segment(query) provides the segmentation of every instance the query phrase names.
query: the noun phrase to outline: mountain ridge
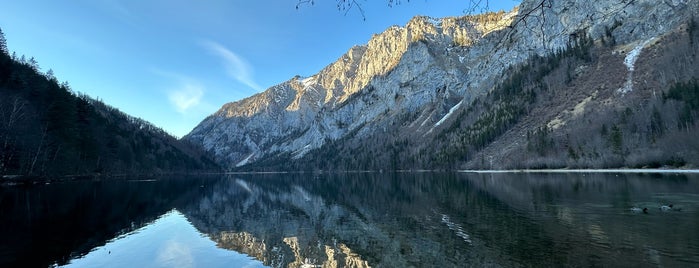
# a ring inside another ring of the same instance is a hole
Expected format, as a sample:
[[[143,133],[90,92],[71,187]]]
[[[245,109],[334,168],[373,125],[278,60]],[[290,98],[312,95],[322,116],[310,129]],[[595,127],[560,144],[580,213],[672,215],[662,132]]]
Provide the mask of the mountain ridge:
[[[207,143],[206,139],[227,136],[228,140],[237,139],[230,144],[242,143],[252,152],[235,154],[236,160],[247,159],[248,155],[259,153],[259,144],[268,141],[254,142],[256,132],[272,133],[273,137],[284,136],[284,131],[289,131],[289,125],[304,125],[303,133],[312,133],[320,135],[320,128],[329,129],[325,137],[336,140],[346,132],[342,126],[352,120],[346,118],[340,122],[311,122],[317,115],[329,110],[342,109],[356,93],[367,87],[374,78],[385,76],[391,71],[396,69],[410,46],[420,46],[420,38],[442,38],[449,45],[459,42],[472,42],[469,36],[479,32],[475,29],[467,28],[469,21],[461,21],[457,18],[442,19],[439,27],[432,23],[434,19],[422,16],[416,16],[404,27],[392,26],[382,33],[374,35],[367,45],[353,47],[336,61],[323,68],[319,73],[304,79],[297,77],[272,87],[266,91],[236,102],[226,104],[213,115],[204,120],[205,124],[201,124],[183,138],[204,144],[205,148],[219,156],[232,145]],[[211,126],[226,120],[250,127],[253,133],[234,133],[215,133],[212,138],[201,134],[211,130]],[[312,149],[322,146],[323,140],[311,139],[311,143],[272,146],[272,150],[279,150],[278,147],[290,147],[295,151],[302,150],[301,156],[307,151],[304,147],[308,145]],[[256,116],[278,122],[282,127],[267,125],[260,127],[250,120]],[[407,81],[392,82],[407,85],[416,75],[401,79]],[[457,36],[463,36],[457,41],[450,36],[442,34],[445,30]],[[431,54],[422,47],[419,57]],[[505,13],[492,13],[505,18]],[[429,67],[428,63],[422,66],[423,71]],[[280,116],[288,117],[281,121]],[[449,48],[455,50],[460,48]]]
[[[548,94],[550,98],[561,98],[555,94],[544,93],[543,87],[567,88],[590,64],[609,57],[598,53],[636,54],[631,58],[623,57],[619,62],[629,73],[623,74],[625,83],[614,90],[636,85],[640,73],[633,66],[644,61],[646,46],[655,46],[659,37],[691,23],[692,12],[698,10],[697,4],[690,1],[665,1],[661,4],[651,1],[636,1],[629,3],[610,1],[588,2],[548,2],[549,6],[538,6],[540,1],[523,1],[520,7],[508,13],[503,13],[438,20],[417,16],[404,27],[392,27],[372,38],[366,47],[354,47],[338,60],[311,77],[303,79],[297,77],[243,101],[227,104],[217,113],[207,118],[185,138],[214,153],[219,163],[230,168],[249,166],[257,161],[253,168],[318,169],[339,168],[336,164],[318,160],[319,156],[308,156],[309,152],[322,155],[345,154],[332,159],[352,162],[354,158],[381,158],[385,162],[369,165],[349,164],[341,169],[473,167],[485,167],[483,158],[478,166],[473,159],[486,145],[511,142],[495,139],[506,132],[539,105],[553,105],[535,96],[526,97],[533,103],[527,104],[519,90],[531,95]],[[510,85],[518,94],[506,94],[514,100],[504,101],[491,96],[512,78],[513,73],[521,73],[518,82],[530,83]],[[693,74],[677,81],[669,74],[656,90],[667,91],[672,85],[668,81],[680,82],[699,77]],[[473,125],[453,121],[474,109],[479,110],[469,116],[481,119],[470,121]],[[521,69],[534,67],[546,70],[535,79]],[[542,125],[529,125],[525,134],[544,133]],[[258,111],[252,114],[223,113],[227,110]],[[494,126],[486,120],[502,120],[502,126]],[[551,146],[563,151],[571,149],[566,142],[563,146]],[[551,76],[566,76],[562,84]],[[557,131],[553,126],[546,123],[547,131]],[[611,100],[612,104],[622,106],[622,102]],[[479,135],[488,137],[474,140]],[[290,166],[278,165],[293,162]],[[544,84],[537,80],[546,78]]]

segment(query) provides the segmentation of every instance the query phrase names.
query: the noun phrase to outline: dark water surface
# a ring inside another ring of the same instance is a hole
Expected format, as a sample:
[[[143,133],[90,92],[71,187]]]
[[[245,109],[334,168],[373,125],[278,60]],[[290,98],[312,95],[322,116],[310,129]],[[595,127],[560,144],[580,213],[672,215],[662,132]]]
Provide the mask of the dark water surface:
[[[524,266],[547,267],[575,266],[626,267],[699,267],[699,174],[504,174],[428,173],[357,173],[353,174],[300,174],[234,175],[186,178],[78,181],[29,186],[0,186],[0,267],[38,267],[57,266],[80,267],[326,267],[519,267]],[[660,205],[674,204],[674,210],[662,211]],[[647,214],[631,211],[633,207],[649,209]]]

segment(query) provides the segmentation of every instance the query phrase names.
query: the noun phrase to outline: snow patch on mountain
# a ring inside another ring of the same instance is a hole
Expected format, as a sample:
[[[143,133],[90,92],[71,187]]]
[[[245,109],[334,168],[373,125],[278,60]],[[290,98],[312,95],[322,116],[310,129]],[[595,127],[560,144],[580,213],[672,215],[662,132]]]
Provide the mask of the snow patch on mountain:
[[[315,77],[311,76],[312,77],[308,77],[301,80],[301,84],[305,87],[309,87],[310,86],[314,83],[316,82],[316,81]]]
[[[632,49],[627,55],[624,60],[624,64],[627,66],[628,72],[626,81],[623,87],[617,90],[622,94],[625,94],[633,90],[633,75],[635,68],[635,64],[644,47],[656,38],[651,38],[642,42]]]
[[[441,118],[434,126],[436,127],[439,126],[446,120],[459,108],[460,108],[463,103],[463,100],[461,101],[450,109],[448,113]]]
[[[252,153],[249,155],[241,161],[236,164],[236,167],[238,167],[246,165],[255,154],[256,153]]]

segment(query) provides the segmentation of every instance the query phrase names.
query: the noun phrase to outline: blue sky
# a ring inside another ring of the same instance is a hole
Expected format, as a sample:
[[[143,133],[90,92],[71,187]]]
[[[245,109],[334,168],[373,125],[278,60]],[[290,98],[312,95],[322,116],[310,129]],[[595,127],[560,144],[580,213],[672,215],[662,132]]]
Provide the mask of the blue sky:
[[[226,103],[250,96],[297,75],[309,76],[336,60],[352,46],[366,43],[372,34],[381,32],[392,25],[403,25],[416,14],[439,17],[463,15],[471,0],[412,0],[390,8],[385,0],[359,0],[365,13],[365,20],[356,8],[345,13],[337,11],[335,0],[315,0],[315,5],[303,5],[297,10],[297,0],[79,0],[64,1],[42,0],[5,1],[0,9],[0,25],[8,41],[8,49],[18,54],[36,57],[43,71],[52,69],[59,81],[68,81],[74,91],[85,93],[132,115],[145,119],[179,137],[186,134],[202,120]],[[511,0],[490,0],[490,10],[510,10],[519,1]]]

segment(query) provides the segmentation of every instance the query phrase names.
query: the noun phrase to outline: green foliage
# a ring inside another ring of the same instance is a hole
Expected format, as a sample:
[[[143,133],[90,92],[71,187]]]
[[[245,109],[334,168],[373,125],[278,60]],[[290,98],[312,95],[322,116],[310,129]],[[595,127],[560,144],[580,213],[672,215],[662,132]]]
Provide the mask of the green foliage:
[[[565,50],[561,50],[551,55],[544,57],[537,55],[532,55],[527,63],[522,66],[516,67],[510,67],[509,72],[510,74],[507,79],[503,81],[493,93],[497,98],[504,99],[520,94],[526,88],[534,88],[545,89],[545,86],[541,83],[543,78],[548,75],[554,70],[560,66],[564,58],[574,57],[588,62],[592,60],[590,49],[594,45],[594,41],[588,37],[577,39],[568,46]],[[529,98],[536,97],[535,91],[528,91],[524,94],[530,94]]]
[[[548,127],[541,127],[532,133],[528,133],[528,137],[527,150],[535,152],[540,156],[545,156],[548,152],[554,148],[555,144],[551,136],[550,137],[551,132]]]
[[[657,106],[653,106],[652,114],[651,119],[651,126],[652,135],[655,136],[659,136],[663,134],[665,130],[665,129],[662,117],[659,110],[658,110]]]
[[[684,102],[684,106],[682,107],[678,116],[678,125],[682,126],[694,123],[697,117],[697,112],[699,112],[699,84],[696,80],[686,83],[678,83],[669,89],[664,98],[666,99],[670,99]]]
[[[666,95],[666,99],[672,99],[685,102],[692,110],[699,110],[699,83],[695,80],[690,82],[684,83],[677,83],[675,86],[671,87]]]
[[[575,150],[572,146],[569,146],[568,149],[568,157],[576,161],[580,158],[579,156]]]
[[[617,125],[613,125],[609,136],[609,142],[612,149],[614,153],[620,155],[622,154],[623,146],[623,134],[621,129]]]

